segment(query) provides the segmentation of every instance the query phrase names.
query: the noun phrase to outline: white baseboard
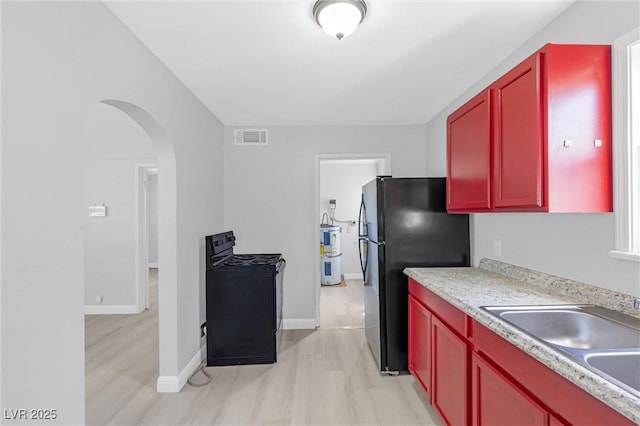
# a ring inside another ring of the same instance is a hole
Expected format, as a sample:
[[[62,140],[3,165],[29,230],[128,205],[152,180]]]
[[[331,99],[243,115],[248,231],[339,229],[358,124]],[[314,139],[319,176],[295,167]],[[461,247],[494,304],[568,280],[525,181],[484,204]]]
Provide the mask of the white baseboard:
[[[179,384],[179,376],[159,376],[157,380],[157,387],[156,391],[159,393],[176,393],[180,391],[181,387]]]
[[[316,322],[315,318],[286,319],[286,318],[282,320],[282,328],[286,330],[287,329],[316,329]]]
[[[363,276],[362,273],[344,273],[343,276],[345,280],[362,280]]]
[[[148,263],[148,268],[159,268],[159,263],[155,262],[153,262]]]
[[[206,356],[206,346],[204,344],[177,376],[159,376],[157,380],[157,393],[175,393],[180,392],[191,376],[199,367]]]
[[[85,305],[84,311],[86,315],[95,315],[118,314],[136,314],[141,312],[136,305]]]

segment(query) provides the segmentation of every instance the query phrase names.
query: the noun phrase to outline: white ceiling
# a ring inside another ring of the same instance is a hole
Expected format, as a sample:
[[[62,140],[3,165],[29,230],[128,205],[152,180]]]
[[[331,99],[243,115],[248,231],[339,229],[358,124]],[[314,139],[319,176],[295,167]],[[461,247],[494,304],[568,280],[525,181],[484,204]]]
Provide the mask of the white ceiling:
[[[410,124],[425,123],[570,5],[574,0],[433,1],[367,0],[368,10],[366,18],[354,34],[340,41],[325,34],[311,17],[314,0],[263,0],[147,1],[105,1],[108,6],[224,124],[235,126],[258,125],[315,125]]]

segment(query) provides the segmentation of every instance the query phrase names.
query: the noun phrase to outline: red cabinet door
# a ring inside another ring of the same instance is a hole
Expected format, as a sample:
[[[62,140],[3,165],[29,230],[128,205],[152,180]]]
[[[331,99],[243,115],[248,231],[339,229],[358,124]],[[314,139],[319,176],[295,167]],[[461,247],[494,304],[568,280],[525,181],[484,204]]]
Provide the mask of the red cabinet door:
[[[472,363],[471,375],[472,387],[471,395],[472,403],[472,426],[510,426],[514,425],[523,426],[546,426],[548,422],[548,412],[532,400],[514,384],[505,377],[496,369],[474,352],[471,357]]]
[[[449,425],[464,426],[468,424],[468,349],[466,341],[450,330],[447,326],[434,316],[432,320],[432,351],[433,357],[432,380],[432,403],[445,423]]]
[[[447,119],[447,210],[452,211],[488,211],[491,207],[491,197],[490,172],[491,166],[490,101],[489,90],[485,90],[453,113]]]
[[[409,370],[425,392],[429,401],[431,394],[431,313],[419,302],[414,297],[410,295],[409,300]]]
[[[547,199],[550,212],[612,212],[612,180],[611,157],[612,153],[611,124],[611,68],[610,45],[562,45],[548,44],[543,51],[544,77],[546,100],[545,120],[547,124],[546,145],[548,152],[548,175],[549,185]]]
[[[544,149],[541,94],[541,54],[537,53],[524,61],[504,75],[491,86],[493,126],[493,175],[494,207],[525,208],[530,211],[544,206],[544,175],[543,171]]]

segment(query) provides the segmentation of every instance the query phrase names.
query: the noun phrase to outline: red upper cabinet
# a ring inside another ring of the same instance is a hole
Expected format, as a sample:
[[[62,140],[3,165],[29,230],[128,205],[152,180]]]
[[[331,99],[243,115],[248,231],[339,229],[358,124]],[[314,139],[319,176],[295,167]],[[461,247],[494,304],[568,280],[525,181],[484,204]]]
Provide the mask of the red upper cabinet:
[[[536,54],[515,67],[491,86],[493,129],[493,188],[495,208],[508,207],[539,208],[543,207],[543,161],[544,155],[543,142],[541,97],[538,90],[540,79],[540,55]]]
[[[550,212],[612,212],[611,147],[611,72],[610,46],[598,45],[562,45],[548,44],[508,72],[447,118],[448,144],[449,212],[507,211]],[[470,119],[464,128],[467,135],[475,135],[476,145],[464,154],[459,153],[464,140],[452,123],[469,109],[470,104],[479,97],[484,98],[489,111],[487,122],[472,124]],[[484,177],[490,189],[489,206],[478,206],[476,193],[460,183],[463,170],[477,171],[486,166],[486,158],[490,158],[490,169]],[[490,128],[489,144],[483,143]],[[489,145],[482,154],[478,152],[481,146]]]
[[[489,91],[486,90],[473,98],[447,118],[447,205],[449,211],[488,211],[491,207],[491,193],[490,180],[491,160],[490,115],[490,102]]]
[[[541,53],[548,78],[544,80],[544,90],[547,98],[544,119],[547,124],[545,133],[548,156],[547,172],[549,181],[547,200],[550,211],[569,212],[574,211],[597,212],[612,212],[612,174],[611,157],[612,153],[611,118],[611,57],[610,46],[548,45]]]

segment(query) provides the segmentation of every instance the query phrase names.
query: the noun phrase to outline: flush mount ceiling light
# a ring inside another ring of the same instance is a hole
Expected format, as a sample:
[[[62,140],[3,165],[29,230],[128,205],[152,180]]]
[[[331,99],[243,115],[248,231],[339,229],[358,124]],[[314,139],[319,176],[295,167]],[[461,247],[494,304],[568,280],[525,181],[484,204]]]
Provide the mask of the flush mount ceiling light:
[[[314,5],[313,10],[313,14],[316,21],[327,34],[340,40],[354,32],[355,30],[365,17],[367,9],[365,2],[362,0],[318,0]]]

